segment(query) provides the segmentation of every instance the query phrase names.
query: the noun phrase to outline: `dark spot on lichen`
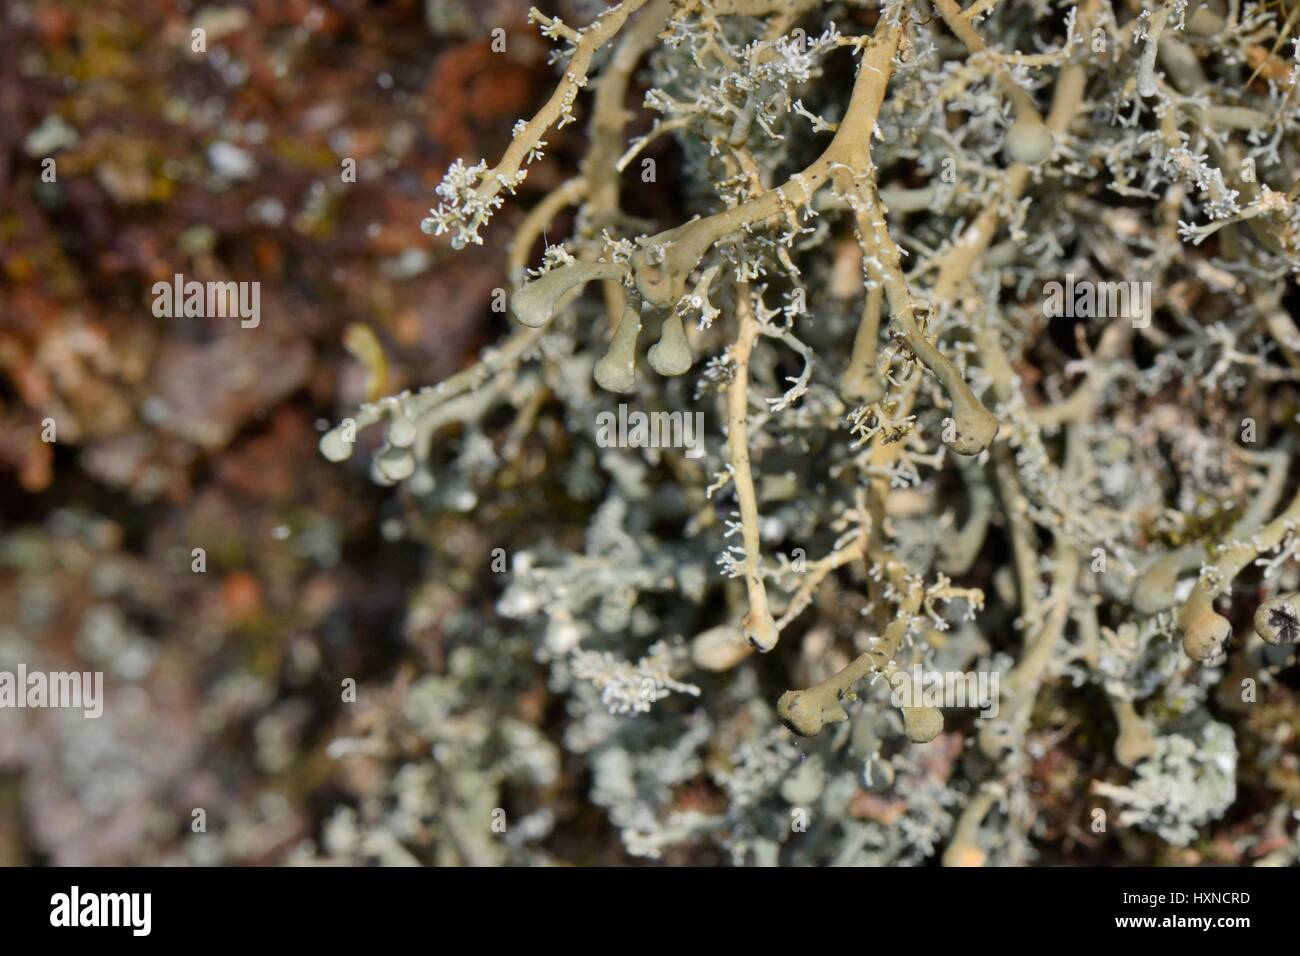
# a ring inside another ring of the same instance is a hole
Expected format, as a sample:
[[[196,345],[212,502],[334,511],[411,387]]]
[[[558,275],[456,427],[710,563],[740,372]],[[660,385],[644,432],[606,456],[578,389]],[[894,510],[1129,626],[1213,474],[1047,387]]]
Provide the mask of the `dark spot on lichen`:
[[[1295,615],[1288,613],[1281,609],[1273,608],[1269,616],[1269,623],[1277,632],[1281,643],[1289,644],[1296,643],[1300,638],[1300,622]]]

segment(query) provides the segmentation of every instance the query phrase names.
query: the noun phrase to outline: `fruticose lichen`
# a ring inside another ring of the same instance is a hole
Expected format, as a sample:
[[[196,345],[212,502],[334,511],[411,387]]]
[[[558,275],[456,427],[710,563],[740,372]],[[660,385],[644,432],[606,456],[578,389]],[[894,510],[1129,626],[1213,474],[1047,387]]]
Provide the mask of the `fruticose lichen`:
[[[558,85],[537,114],[519,122],[499,159],[463,158],[449,169],[424,227],[440,245],[510,242],[505,338],[448,380],[360,407],[321,439],[329,459],[366,458],[377,483],[401,485],[428,514],[469,513],[500,559],[496,633],[527,639],[562,705],[561,745],[591,769],[590,795],[637,856],[711,847],[733,863],[1018,863],[1042,857],[1065,829],[1102,841],[1129,825],[1182,848],[1234,801],[1237,746],[1220,708],[1290,691],[1275,675],[1294,662],[1300,514],[1294,409],[1300,357],[1293,282],[1300,269],[1300,43],[1286,44],[1280,5],[1254,2],[958,1],[622,0],[579,28],[535,11],[532,20],[557,47]],[[473,730],[474,695],[492,693],[494,659],[468,646],[458,673],[417,684],[407,715],[439,740],[427,778],[392,782],[398,833],[419,796],[445,778],[452,815],[481,817],[509,776],[543,792],[554,774],[555,743],[507,725]],[[621,404],[649,415],[702,415],[703,457],[666,442],[597,443],[597,417]],[[984,717],[945,700],[893,699],[913,666],[998,679]],[[569,124],[585,124],[580,172],[516,215],[512,200]],[[564,516],[532,530],[493,522],[492,497],[523,484]],[[499,860],[546,836],[549,820],[538,795],[514,843],[465,847],[465,859]],[[349,816],[326,835],[346,855],[372,841]],[[1224,534],[1198,538],[1188,531],[1225,512],[1236,516]],[[1073,733],[1097,759],[1061,749]]]

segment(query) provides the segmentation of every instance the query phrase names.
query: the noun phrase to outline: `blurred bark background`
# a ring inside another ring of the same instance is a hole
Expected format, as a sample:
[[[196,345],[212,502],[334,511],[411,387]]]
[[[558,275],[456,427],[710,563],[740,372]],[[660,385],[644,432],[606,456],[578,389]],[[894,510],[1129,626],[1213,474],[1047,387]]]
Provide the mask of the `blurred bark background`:
[[[451,257],[417,227],[449,162],[500,151],[516,118],[532,111],[551,79],[523,0],[391,2],[268,0],[237,4],[10,0],[0,17],[0,667],[105,671],[110,705],[98,722],[54,710],[0,712],[0,863],[281,862],[292,845],[314,835],[341,791],[324,748],[338,728],[341,680],[389,679],[409,653],[401,628],[422,552],[381,535],[393,498],[356,471],[326,463],[315,450],[320,421],[335,420],[377,385],[387,392],[444,378],[500,332],[504,319],[488,311],[490,290],[504,284],[501,240]],[[237,318],[155,318],[151,287],[178,274],[187,280],[260,282],[260,324],[242,329]],[[531,175],[522,201],[495,226],[502,230],[564,171],[549,162]],[[202,806],[221,841],[192,839],[192,811]],[[509,29],[508,53],[489,51],[492,28]],[[206,573],[191,571],[193,548],[205,549]]]

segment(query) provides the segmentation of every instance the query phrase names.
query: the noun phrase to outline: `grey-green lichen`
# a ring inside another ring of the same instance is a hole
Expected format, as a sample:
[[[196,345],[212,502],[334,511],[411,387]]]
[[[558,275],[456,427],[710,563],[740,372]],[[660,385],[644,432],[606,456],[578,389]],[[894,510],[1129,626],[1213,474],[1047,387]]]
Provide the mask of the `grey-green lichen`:
[[[521,326],[453,379],[356,410],[349,428],[384,427],[373,461],[376,481],[401,484],[434,513],[491,495],[494,475],[560,489],[585,523],[581,534],[483,527],[510,558],[497,613],[534,642],[551,692],[565,698],[562,746],[592,770],[591,794],[633,854],[659,858],[677,847],[719,847],[736,863],[1019,863],[1034,860],[1044,831],[1084,828],[1076,793],[1093,794],[1088,807],[1179,848],[1231,809],[1238,766],[1233,732],[1221,709],[1246,668],[1258,694],[1285,695],[1275,675],[1294,653],[1300,520],[1293,424],[1270,411],[1300,378],[1300,331],[1280,287],[1300,270],[1300,123],[1295,64],[1259,46],[1283,30],[1268,4],[1200,2],[1020,4],[947,0],[823,3],[812,0],[622,0],[581,29],[535,12],[564,64],[556,90],[494,165],[455,163],[425,226],[457,247],[482,242],[506,196],[521,189],[550,129],[574,121],[589,89],[588,152],[579,173],[533,206],[511,238],[511,311]],[[701,415],[708,433],[701,459],[667,443],[596,443],[593,422],[619,404],[647,413]],[[987,715],[889,695],[911,666],[999,678]],[[622,211],[630,189],[680,201],[680,216],[647,223]],[[1072,756],[1065,741],[1080,727],[1106,767]],[[530,452],[529,436],[568,434],[564,456]],[[1043,793],[1035,764],[1069,767],[1057,793]],[[341,424],[320,442],[331,461],[352,453]],[[557,245],[551,227],[564,207],[577,207],[573,234]],[[1081,289],[1064,314],[1047,306],[1050,287]],[[682,158],[682,182],[669,182],[661,162],[668,146]],[[626,104],[636,99],[653,120],[634,134]],[[501,407],[516,410],[515,428],[490,425]],[[1229,513],[1234,521],[1211,535],[1194,531]],[[526,268],[543,236],[542,266]]]

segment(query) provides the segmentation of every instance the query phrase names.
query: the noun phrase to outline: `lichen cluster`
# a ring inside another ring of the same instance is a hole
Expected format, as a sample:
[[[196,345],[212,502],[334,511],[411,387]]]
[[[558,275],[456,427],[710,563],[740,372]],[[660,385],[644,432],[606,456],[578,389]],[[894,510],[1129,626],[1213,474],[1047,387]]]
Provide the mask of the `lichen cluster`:
[[[1300,50],[1283,3],[940,0],[622,0],[579,28],[535,11],[533,21],[556,47],[557,86],[536,115],[520,121],[500,158],[458,160],[448,172],[424,227],[438,245],[509,241],[509,332],[476,363],[440,383],[362,406],[321,438],[327,458],[367,460],[377,483],[400,485],[427,514],[463,513],[504,557],[492,641],[522,642],[563,704],[559,746],[591,771],[590,795],[637,856],[714,850],[735,863],[1018,863],[1106,844],[1118,829],[1149,832],[1148,859],[1187,845],[1232,807],[1239,756],[1226,714],[1293,692],[1300,576],[1300,476],[1295,453],[1300,347],[1294,280],[1300,269]],[[554,744],[508,726],[473,727],[473,712],[498,659],[468,646],[443,675],[423,678],[405,716],[456,740],[425,774],[444,774],[455,749],[493,781],[526,778],[531,808],[501,859],[547,837],[544,791],[559,757]],[[676,449],[603,447],[594,440],[597,417],[619,404],[706,416],[706,455],[694,460]],[[890,700],[912,665],[998,676],[996,715]],[[562,127],[585,124],[580,171],[499,230],[500,218]],[[563,516],[536,534],[490,517],[494,493],[527,482]],[[1270,839],[1294,860],[1296,820],[1270,814]],[[339,822],[340,845],[360,846],[378,819]],[[484,802],[482,790],[450,804],[458,814]],[[675,207],[670,222],[627,211]]]

